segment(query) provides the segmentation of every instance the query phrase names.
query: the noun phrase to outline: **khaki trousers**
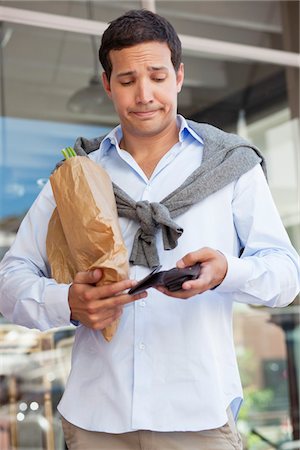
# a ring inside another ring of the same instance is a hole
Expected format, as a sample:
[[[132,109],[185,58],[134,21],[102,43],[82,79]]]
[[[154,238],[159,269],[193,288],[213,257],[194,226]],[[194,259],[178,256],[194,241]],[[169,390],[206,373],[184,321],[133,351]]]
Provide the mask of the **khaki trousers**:
[[[242,450],[243,446],[234,421],[230,411],[228,423],[219,428],[211,430],[196,432],[156,432],[144,430],[133,432],[118,434],[112,434],[100,432],[92,432],[77,427],[62,418],[62,424],[66,443],[69,450]]]

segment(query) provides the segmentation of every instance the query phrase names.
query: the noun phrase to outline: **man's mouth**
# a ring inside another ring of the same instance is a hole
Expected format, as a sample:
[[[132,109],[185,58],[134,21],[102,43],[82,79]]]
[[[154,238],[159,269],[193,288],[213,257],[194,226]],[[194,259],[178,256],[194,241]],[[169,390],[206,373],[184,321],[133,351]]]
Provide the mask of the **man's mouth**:
[[[153,116],[160,110],[158,109],[154,109],[156,110],[140,111],[131,111],[131,114],[133,114],[138,117],[143,118],[148,118]]]

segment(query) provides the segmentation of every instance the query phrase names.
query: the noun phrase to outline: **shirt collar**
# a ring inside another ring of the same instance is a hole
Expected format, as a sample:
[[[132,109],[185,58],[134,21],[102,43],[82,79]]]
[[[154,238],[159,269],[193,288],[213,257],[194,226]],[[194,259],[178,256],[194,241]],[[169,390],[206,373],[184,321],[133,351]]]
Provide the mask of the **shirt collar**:
[[[179,115],[177,115],[177,122],[179,126],[179,141],[182,142],[183,142],[185,138],[189,135],[190,135],[203,145],[204,143],[201,137],[188,125],[187,121],[183,116]]]
[[[122,136],[122,132],[121,125],[118,125],[118,126],[111,130],[105,137],[101,142],[100,145],[99,149],[103,154],[108,153],[109,149],[113,146],[117,148],[119,148],[119,144],[121,140]]]
[[[100,150],[103,154],[108,153],[109,149],[113,146],[119,150],[119,144],[123,136],[122,131],[121,125],[119,125],[110,131],[102,141],[100,145]],[[189,134],[193,137],[199,142],[203,144],[202,138],[193,130],[189,126],[185,118],[181,115],[177,115],[177,122],[179,129],[179,141],[182,143],[186,138]]]

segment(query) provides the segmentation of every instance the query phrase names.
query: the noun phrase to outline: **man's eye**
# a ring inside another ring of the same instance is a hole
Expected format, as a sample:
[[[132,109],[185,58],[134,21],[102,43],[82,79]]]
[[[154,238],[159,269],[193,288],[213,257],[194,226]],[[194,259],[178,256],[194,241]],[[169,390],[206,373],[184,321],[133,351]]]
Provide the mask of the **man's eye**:
[[[120,83],[124,86],[128,86],[132,84],[134,82],[132,81],[124,81]]]
[[[154,78],[154,81],[157,82],[161,82],[165,81],[166,78],[165,77],[163,78]]]

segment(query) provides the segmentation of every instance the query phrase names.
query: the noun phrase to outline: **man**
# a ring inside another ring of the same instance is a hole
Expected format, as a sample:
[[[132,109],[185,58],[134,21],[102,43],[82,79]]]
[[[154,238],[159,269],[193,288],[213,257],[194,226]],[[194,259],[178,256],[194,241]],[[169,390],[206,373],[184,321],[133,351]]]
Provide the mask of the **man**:
[[[141,279],[159,263],[165,269],[190,266],[200,261],[201,271],[198,279],[184,283],[180,291],[171,292],[162,286],[134,296],[124,292],[135,284],[128,280],[108,286],[94,287],[101,277],[101,270],[77,274],[71,286],[57,284],[50,276],[45,247],[47,225],[55,205],[49,183],[35,202],[21,226],[16,241],[1,264],[1,310],[11,321],[30,327],[45,329],[77,321],[71,373],[59,409],[63,417],[63,428],[69,449],[103,449],[216,450],[241,449],[242,445],[234,423],[242,400],[242,392],[233,345],[231,318],[233,301],[271,306],[285,306],[293,300],[299,289],[299,270],[296,253],[292,247],[275,208],[264,176],[258,151],[236,136],[227,134],[210,126],[189,122],[177,114],[177,95],[182,86],[184,77],[180,41],[172,26],[163,18],[146,10],[129,12],[112,22],[104,34],[99,54],[104,70],[102,83],[120,118],[120,125],[104,138],[91,141],[80,138],[76,143],[76,150],[92,151],[90,157],[105,168],[116,186],[116,195],[122,195],[135,211],[135,220],[129,219],[125,213],[119,215],[123,236],[130,253],[131,279]],[[100,331],[121,315],[118,331],[109,344],[104,340]]]

